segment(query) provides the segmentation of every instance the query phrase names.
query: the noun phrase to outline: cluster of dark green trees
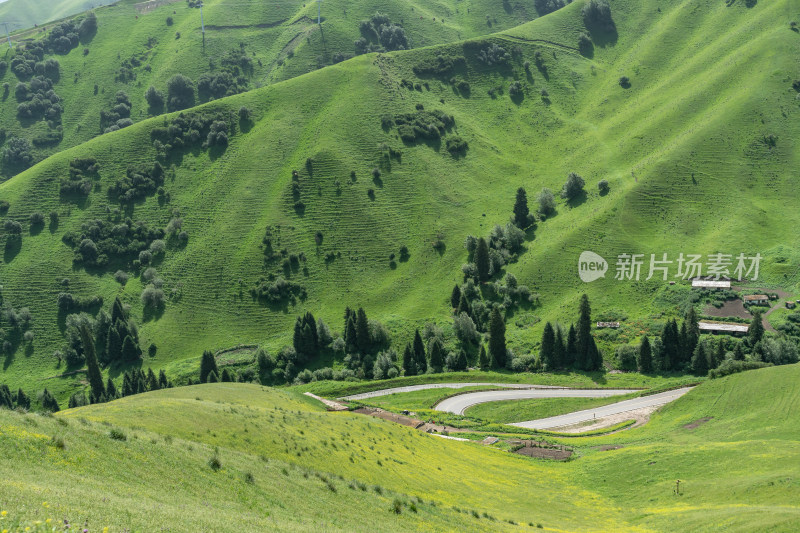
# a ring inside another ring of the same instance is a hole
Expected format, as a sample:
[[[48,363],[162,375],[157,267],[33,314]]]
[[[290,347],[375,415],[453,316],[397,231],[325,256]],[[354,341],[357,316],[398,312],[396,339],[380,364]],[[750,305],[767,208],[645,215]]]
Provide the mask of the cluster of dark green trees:
[[[756,312],[751,320],[747,336],[740,340],[722,335],[714,340],[709,336],[701,336],[698,317],[694,308],[690,308],[680,326],[674,318],[664,325],[661,335],[651,340],[648,336],[644,336],[639,347],[623,346],[617,348],[618,365],[625,370],[638,370],[643,373],[662,372],[690,372],[700,376],[725,366],[740,368],[739,362],[773,365],[792,364],[798,361],[797,339],[790,336],[766,337],[761,314]]]
[[[100,402],[96,401],[95,390],[91,389],[88,398],[83,390],[70,396],[68,407],[72,408],[116,399],[155,390],[171,388],[175,385],[167,378],[164,370],[160,370],[157,376],[152,369],[148,368],[147,373],[140,369],[129,370],[124,373],[122,387],[118,389],[111,378],[108,378],[105,388],[102,394]]]
[[[603,369],[603,357],[596,344],[591,331],[591,306],[587,295],[583,294],[580,302],[577,326],[571,324],[565,338],[562,328],[558,325],[554,326],[549,322],[545,323],[539,357],[542,368],[547,371],[573,368],[585,371],[594,371]]]
[[[220,372],[214,355],[210,350],[205,350],[201,358],[199,379],[199,383],[237,382],[241,380],[235,371],[225,368]],[[190,378],[188,385],[195,384]]]
[[[4,384],[0,384],[0,407],[4,407],[8,409],[20,408],[21,409],[30,409],[31,404],[31,400],[21,388],[15,394],[10,390],[8,386]]]

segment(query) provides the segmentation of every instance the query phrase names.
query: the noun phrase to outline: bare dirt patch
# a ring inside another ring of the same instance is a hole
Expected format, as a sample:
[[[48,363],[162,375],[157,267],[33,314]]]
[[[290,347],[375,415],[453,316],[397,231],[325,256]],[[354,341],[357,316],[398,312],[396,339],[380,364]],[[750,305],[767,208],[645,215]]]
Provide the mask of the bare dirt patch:
[[[606,451],[615,450],[623,448],[623,446],[619,445],[602,445],[604,446],[599,446],[591,448],[600,451]]]
[[[713,419],[713,417],[709,416],[710,417],[705,417],[685,425],[684,428],[690,430],[696,429],[698,427]]]
[[[745,308],[741,299],[726,300],[721,308],[717,308],[712,305],[707,305],[703,313],[709,316],[720,317],[736,317],[746,319],[752,318],[751,313]]]
[[[512,446],[513,452],[514,453],[528,457],[562,461],[568,459],[572,456],[573,451],[563,446],[553,446],[543,442],[529,440],[521,441],[512,440],[507,442]],[[514,447],[518,447],[517,449],[513,449]]]

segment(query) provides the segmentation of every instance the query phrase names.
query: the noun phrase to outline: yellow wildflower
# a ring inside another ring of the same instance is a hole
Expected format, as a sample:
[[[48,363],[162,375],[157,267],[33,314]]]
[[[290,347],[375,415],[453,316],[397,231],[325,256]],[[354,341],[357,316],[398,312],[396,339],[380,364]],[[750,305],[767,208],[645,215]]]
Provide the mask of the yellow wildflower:
[[[51,520],[53,519],[50,518],[46,519],[45,523],[48,524],[49,524],[53,521]]]
[[[1,513],[0,511],[0,516],[4,516],[3,517],[7,516],[8,512],[6,511],[2,511]]]

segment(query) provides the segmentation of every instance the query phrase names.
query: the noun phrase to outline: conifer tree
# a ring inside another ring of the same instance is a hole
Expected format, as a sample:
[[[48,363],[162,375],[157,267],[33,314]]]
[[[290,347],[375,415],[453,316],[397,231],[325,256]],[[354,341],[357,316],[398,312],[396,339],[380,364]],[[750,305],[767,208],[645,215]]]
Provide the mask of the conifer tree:
[[[8,386],[4,384],[0,384],[0,407],[4,407],[8,409],[14,409],[14,403],[12,395]]]
[[[360,352],[365,354],[370,352],[371,348],[371,336],[370,336],[368,319],[364,309],[360,307],[357,312],[356,324],[357,346]]]
[[[136,393],[133,379],[131,373],[125,372],[123,377],[122,396],[124,397],[132,395]]]
[[[579,309],[579,317],[577,331],[577,367],[583,370],[591,370],[594,365],[592,358],[593,354],[589,352],[592,341],[591,328],[591,310],[588,296],[584,293],[581,298]]]
[[[417,366],[417,374],[425,374],[427,371],[427,359],[424,344],[418,329],[415,332],[413,344],[414,359]]]
[[[462,348],[458,352],[456,362],[456,370],[462,371],[467,370],[468,366],[468,361],[466,352]]]
[[[123,322],[127,321],[127,317],[119,297],[116,297],[114,302],[112,306],[111,323],[116,324],[118,320]]]
[[[212,372],[218,373],[218,369],[215,358],[212,352],[206,349],[203,354],[201,359],[200,372],[200,383],[207,383],[209,376]]]
[[[589,351],[588,349],[587,359],[590,363],[590,367],[589,370],[594,371],[603,370],[603,358],[602,354],[598,348],[595,340],[593,336],[590,338]]]
[[[765,330],[762,321],[762,316],[760,311],[756,311],[754,314],[748,329],[748,336],[750,341],[750,345],[754,346],[762,340]]]
[[[506,358],[505,323],[498,307],[495,307],[492,311],[489,327],[489,354],[493,368],[505,368]]]
[[[402,358],[402,364],[405,376],[413,376],[417,374],[417,367],[414,355],[411,348],[411,344],[406,344],[405,350],[404,350]]]
[[[478,275],[479,281],[487,281],[490,276],[490,269],[491,265],[490,261],[488,244],[484,238],[480,237],[478,240],[475,255],[475,263]]]
[[[96,353],[98,361],[104,365],[110,362],[107,352],[109,328],[111,324],[111,320],[109,315],[105,310],[101,309],[96,316],[94,330]]]
[[[659,370],[668,371],[675,369],[679,364],[679,355],[680,349],[679,332],[676,320],[672,319],[666,323],[662,331],[661,339],[662,341],[662,351],[661,364]]]
[[[84,406],[89,404],[84,392],[82,390],[81,392],[77,392],[71,395],[68,402],[68,408],[70,409]]]
[[[170,387],[171,385],[163,369],[162,368],[159,372],[159,379],[158,377],[159,386],[161,389],[165,389]]]
[[[17,407],[29,410],[31,404],[30,399],[21,388],[18,391],[16,401]]]
[[[708,373],[709,369],[708,355],[703,342],[699,342],[696,347],[691,362],[692,371],[695,375],[702,376],[706,375]]]
[[[129,334],[124,340],[122,347],[122,359],[129,362],[134,361],[138,359],[140,355],[139,349],[134,340]]]
[[[444,362],[443,349],[441,342],[438,338],[434,338],[431,344],[430,349],[430,362],[429,366],[430,370],[434,373],[440,373],[442,370]]]
[[[232,382],[233,382],[233,380],[228,368],[224,368],[220,377],[220,381],[225,383]]]
[[[726,352],[724,339],[719,337],[717,344],[717,348],[713,360],[712,364],[712,368],[717,368],[725,359]]]
[[[488,355],[486,351],[485,345],[481,344],[480,350],[479,354],[478,365],[481,370],[488,370],[490,367],[490,363]]]
[[[741,341],[737,341],[734,350],[734,360],[742,361],[745,360],[745,355],[743,347]]]
[[[109,362],[117,361],[122,359],[122,350],[123,342],[116,327],[113,325],[108,328],[107,340],[106,357]]]
[[[157,377],[153,371],[152,368],[148,368],[147,376],[146,381],[146,386],[149,391],[157,390],[159,389]]]
[[[557,365],[556,360],[556,340],[554,330],[551,323],[547,322],[544,327],[541,344],[540,353],[540,360],[542,365],[546,371],[551,371],[555,369]]]
[[[116,399],[120,396],[113,381],[109,376],[107,381],[106,388],[106,396],[109,401]]]
[[[347,323],[346,336],[346,349],[348,353],[354,353],[358,351],[357,335],[355,314],[353,313],[350,317]]]
[[[51,393],[45,388],[43,392],[41,403],[44,410],[52,412],[58,412],[60,409],[57,401]]]
[[[653,371],[652,358],[652,348],[648,337],[646,334],[642,340],[639,350],[638,357],[638,365],[640,373],[650,373]]]
[[[208,377],[208,383],[218,383],[219,379],[216,372],[212,370]]]
[[[686,320],[683,320],[679,332],[679,360],[677,365],[673,366],[673,370],[680,370],[691,365],[691,360],[693,353],[689,349],[689,344],[687,326]]]
[[[86,324],[82,324],[80,330],[80,334],[87,367],[87,375],[92,395],[97,402],[104,396],[105,392],[102,375],[96,355],[95,348],[95,344],[88,327]]]
[[[577,333],[575,329],[574,324],[570,324],[570,327],[568,331],[566,347],[565,352],[566,356],[564,362],[565,368],[576,367],[577,357]]]
[[[515,204],[513,209],[515,226],[525,229],[529,224],[529,217],[530,211],[529,211],[526,192],[524,188],[521,187],[517,190]]]
[[[456,284],[453,289],[450,300],[451,308],[458,308],[461,297],[461,291],[458,285]]]
[[[566,366],[566,350],[565,341],[563,335],[562,326],[558,325],[554,328],[556,333],[555,340],[555,354],[556,368],[560,368]]]

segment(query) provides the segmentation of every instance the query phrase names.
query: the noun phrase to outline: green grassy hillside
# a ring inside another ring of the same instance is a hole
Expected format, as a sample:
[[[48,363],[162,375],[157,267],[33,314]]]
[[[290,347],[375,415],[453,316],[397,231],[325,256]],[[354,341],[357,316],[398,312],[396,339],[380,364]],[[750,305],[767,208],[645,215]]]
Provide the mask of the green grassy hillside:
[[[44,23],[70,16],[103,5],[111,4],[114,0],[6,0],[0,4],[0,20],[7,21],[9,31],[31,28],[35,25],[40,25]]]
[[[388,54],[364,56],[205,106],[202,110],[235,114],[242,105],[252,109],[253,125],[236,129],[226,150],[191,150],[174,157],[164,187],[172,199],[163,207],[154,195],[128,208],[124,215],[162,228],[178,208],[190,237],[186,248],[171,247],[157,269],[171,297],[162,316],[144,317],[140,297],[143,283],[134,277],[122,288],[113,278],[114,268],[95,271],[72,265],[73,252],[60,239],[87,220],[107,217],[108,189],[134,163],[152,163],[155,157],[149,131],[164,124],[162,118],[143,122],[58,154],[0,186],[0,196],[12,205],[6,217],[24,223],[21,248],[7,248],[1,271],[5,304],[31,308],[35,338],[4,359],[2,381],[32,389],[47,386],[62,395],[81,383],[77,376],[44,381],[63,372],[51,354],[64,345],[55,302],[68,277],[70,291],[79,297],[104,296],[107,307],[117,294],[133,308],[143,346],[156,342],[159,354],[142,364],[170,371],[204,350],[263,343],[273,352],[290,341],[294,316],[308,309],[338,331],[345,305],[359,306],[387,325],[399,347],[427,320],[448,323],[450,292],[468,255],[462,245],[467,234],[487,235],[493,225],[508,222],[516,188],[523,184],[533,197],[544,185],[558,192],[568,172],[575,171],[587,178],[587,198],[570,206],[559,200],[558,214],[544,221],[526,243],[527,251],[507,270],[541,294],[541,306],[509,316],[507,338],[516,353],[525,353],[542,335],[538,319],[574,321],[579,293],[587,290],[596,312],[615,311],[630,318],[618,341],[638,336],[662,317],[677,314],[691,297],[684,285],[613,280],[613,258],[620,253],[762,253],[761,284],[793,290],[797,288],[797,199],[793,192],[798,152],[797,94],[792,88],[800,36],[788,28],[793,14],[791,1],[760,2],[753,7],[712,1],[696,3],[616,0],[612,5],[616,32],[597,34],[591,59],[576,52],[578,35],[585,31],[578,3],[491,39],[515,55],[507,66],[488,65],[477,56],[490,45],[476,41]],[[269,225],[279,248],[307,257],[301,268],[290,268],[291,279],[305,286],[309,298],[295,305],[267,306],[252,299],[247,291],[263,276],[280,272],[277,264],[265,264],[261,241]],[[382,129],[381,116],[415,112],[415,105],[453,115],[456,124],[444,139],[460,136],[470,144],[465,156],[452,157],[442,145],[405,145],[394,128]],[[96,157],[100,165],[99,186],[79,205],[59,198],[58,183],[75,157]],[[579,253],[590,248],[612,261],[610,275],[589,285],[580,282],[575,271]],[[441,77],[415,73],[413,68],[433,64],[437,54],[465,56],[464,65]],[[27,220],[32,212],[53,210],[61,214],[59,227],[29,234]],[[306,207],[296,210],[291,171],[300,170],[297,195]],[[521,97],[509,98],[509,87],[515,78],[525,86]],[[469,93],[449,85],[451,76],[470,83]],[[410,250],[408,261],[390,262],[402,245]],[[610,181],[610,193],[599,196],[596,185],[601,178]],[[401,86],[402,80],[428,85],[415,91]],[[630,76],[630,88],[620,87],[620,76]],[[194,23],[187,17],[177,24],[190,29]],[[403,155],[390,157],[384,144]],[[774,134],[774,147],[763,141]]]
[[[144,93],[151,85],[166,93],[167,79],[180,72],[196,81],[202,73],[220,71],[225,53],[242,50],[252,61],[251,70],[245,69],[250,89],[300,75],[355,55],[354,41],[360,37],[359,23],[379,11],[386,13],[394,23],[403,24],[410,46],[421,47],[444,43],[512,27],[535,18],[537,13],[524,2],[503,3],[499,0],[474,0],[466,4],[450,0],[435,2],[391,2],[371,0],[356,3],[332,0],[325,4],[323,25],[318,26],[316,4],[294,0],[277,4],[207,0],[203,12],[206,31],[203,42],[199,9],[190,8],[185,1],[146,3],[124,0],[95,10],[99,25],[95,36],[85,39],[70,52],[52,55],[60,64],[60,79],[52,88],[62,100],[63,141],[35,148],[36,160],[86,141],[102,133],[100,111],[110,109],[117,91],[127,92],[131,102],[130,118],[135,122],[146,119],[150,111]],[[0,83],[10,83],[11,92],[0,104],[0,125],[8,134],[32,139],[42,134],[42,121],[18,121],[14,88],[19,80],[10,67],[0,78]],[[53,30],[52,26],[19,32],[12,37],[17,46],[42,37],[42,32]],[[43,2],[26,1],[26,9],[43,9]],[[132,57],[136,60],[122,76],[120,70]],[[70,13],[52,11],[51,21]],[[13,57],[6,47],[6,61]]]
[[[714,531],[795,530],[799,522],[797,430],[793,415],[800,400],[800,365],[753,371],[708,382],[658,412],[646,426],[609,436],[563,440],[577,450],[575,460],[557,464],[523,458],[471,443],[449,441],[376,419],[350,413],[327,413],[309,399],[294,392],[241,384],[213,384],[158,391],[103,404],[65,411],[51,418],[0,411],[0,450],[13,460],[1,464],[3,478],[16,489],[0,495],[0,506],[12,517],[29,521],[49,517],[86,517],[93,528],[104,525],[142,530],[167,523],[178,531],[207,527],[228,531],[259,523],[298,529],[324,524],[331,529],[359,528],[367,515],[380,518],[386,529],[409,529],[425,523],[431,530],[530,529],[539,524],[550,530]],[[202,501],[201,509],[176,524],[172,510]],[[417,513],[404,506],[399,517],[389,511],[393,499],[416,501]],[[216,453],[223,468],[214,474],[207,461]],[[123,432],[126,441],[111,440],[111,431]],[[676,478],[681,480],[680,496],[673,493]],[[253,474],[254,485],[244,481],[247,472]],[[335,519],[325,513],[336,508]],[[381,486],[380,497],[371,487]],[[160,495],[170,493],[167,503]]]

